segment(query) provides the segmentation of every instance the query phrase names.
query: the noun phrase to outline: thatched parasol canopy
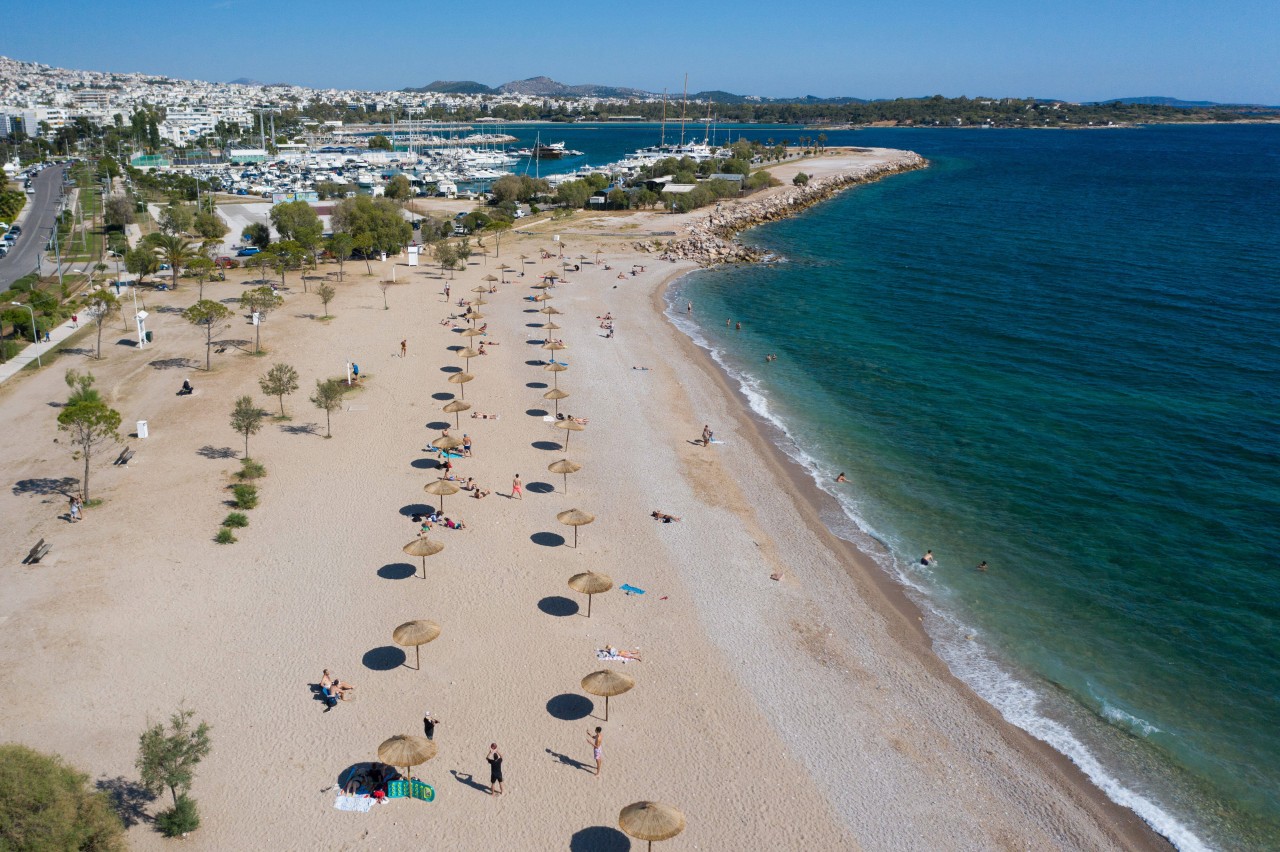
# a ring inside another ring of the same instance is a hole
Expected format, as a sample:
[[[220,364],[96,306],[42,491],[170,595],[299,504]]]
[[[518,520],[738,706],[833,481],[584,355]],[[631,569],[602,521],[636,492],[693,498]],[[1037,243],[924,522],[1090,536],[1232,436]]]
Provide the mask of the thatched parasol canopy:
[[[564,478],[564,486],[567,495],[567,475],[571,473],[575,473],[582,469],[582,465],[567,459],[561,459],[550,464],[548,467],[549,472],[562,475]]]
[[[393,632],[393,639],[398,645],[415,647],[416,663],[416,668],[420,669],[420,646],[436,639],[441,633],[441,626],[431,620],[414,620],[399,625]]]
[[[668,839],[681,833],[686,826],[686,820],[683,814],[672,806],[650,801],[640,801],[627,806],[620,811],[619,818],[619,826],[626,834],[637,839],[647,841],[651,849],[652,842]]]
[[[603,574],[592,572],[585,572],[572,576],[567,583],[572,590],[588,595],[588,610],[587,617],[590,617],[591,611],[592,597],[596,594],[605,592],[613,588],[613,582],[611,578]]]
[[[557,520],[564,525],[572,526],[574,529],[574,546],[576,549],[578,536],[578,527],[592,523],[595,519],[594,515],[575,508],[563,511],[557,514]]]
[[[553,400],[555,404],[555,411],[558,416],[558,404],[560,400],[566,398],[570,395],[569,392],[561,390],[557,387],[550,390],[543,394],[543,398],[546,399]]]
[[[422,578],[426,579],[426,557],[437,554],[444,549],[444,544],[424,536],[416,539],[405,545],[402,549],[404,553],[410,556],[422,558],[423,568]]]
[[[424,486],[424,492],[440,497],[441,501],[440,506],[440,512],[443,513],[443,500],[444,496],[455,494],[460,490],[459,486],[454,483],[447,480],[440,479],[431,482]]]
[[[443,450],[452,450],[462,446],[464,442],[462,438],[455,436],[446,435],[435,439],[431,442],[431,446]]]
[[[566,431],[567,433],[585,430],[586,426],[574,420],[567,419],[555,421],[555,427]],[[570,435],[566,434],[564,449],[568,450],[569,436]]]
[[[443,407],[444,412],[449,413],[455,413],[457,428],[460,428],[460,412],[472,408],[471,404],[462,400],[452,400]]]
[[[605,722],[608,718],[608,698],[622,694],[635,687],[635,681],[627,675],[615,670],[607,669],[591,673],[582,679],[581,688],[589,694],[606,697]]]
[[[434,742],[421,736],[407,735],[402,734],[391,737],[380,745],[377,752],[379,761],[397,767],[406,767],[406,776],[410,776],[410,771],[413,766],[422,764],[435,757],[438,752],[438,747]]]
[[[453,384],[462,385],[461,396],[465,400],[465,384],[475,379],[475,375],[463,372],[461,373],[454,373],[449,376],[448,382]]]

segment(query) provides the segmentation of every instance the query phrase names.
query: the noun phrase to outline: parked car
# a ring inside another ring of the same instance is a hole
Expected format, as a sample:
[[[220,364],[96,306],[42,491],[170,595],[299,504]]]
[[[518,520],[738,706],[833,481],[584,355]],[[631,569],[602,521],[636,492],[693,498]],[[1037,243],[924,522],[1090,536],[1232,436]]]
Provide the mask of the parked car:
[[[236,268],[236,263],[230,256],[219,256],[214,262],[215,267],[225,269]]]
[[[251,257],[261,252],[257,247],[247,247],[238,251],[237,256],[244,257]]]
[[[22,229],[20,225],[14,224],[9,228],[9,232],[19,236],[22,232]]]

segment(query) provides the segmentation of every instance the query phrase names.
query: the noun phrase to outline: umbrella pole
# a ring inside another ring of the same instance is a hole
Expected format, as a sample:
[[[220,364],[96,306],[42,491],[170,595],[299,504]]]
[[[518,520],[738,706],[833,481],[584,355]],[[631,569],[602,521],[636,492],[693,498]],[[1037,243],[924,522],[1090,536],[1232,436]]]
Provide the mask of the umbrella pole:
[[[567,496],[567,473],[565,473],[564,475],[563,473],[564,485],[564,490]]]
[[[456,420],[455,423],[457,429],[460,429],[460,411],[455,413]]]
[[[425,562],[425,557],[426,556],[422,557],[422,564],[423,570],[422,579],[426,579]]]
[[[590,618],[591,614],[591,608],[593,595],[588,594],[588,610],[587,617]]]
[[[558,418],[558,407],[559,399],[555,399],[557,400],[554,400],[555,408],[555,412]]]
[[[609,697],[610,696],[606,695],[606,701],[605,716],[604,721],[608,722],[608,713]]]
[[[564,447],[564,450],[567,452],[569,442],[571,434],[571,430],[566,429],[566,439]]]
[[[420,646],[415,644],[415,663],[416,665],[415,670],[420,671]]]

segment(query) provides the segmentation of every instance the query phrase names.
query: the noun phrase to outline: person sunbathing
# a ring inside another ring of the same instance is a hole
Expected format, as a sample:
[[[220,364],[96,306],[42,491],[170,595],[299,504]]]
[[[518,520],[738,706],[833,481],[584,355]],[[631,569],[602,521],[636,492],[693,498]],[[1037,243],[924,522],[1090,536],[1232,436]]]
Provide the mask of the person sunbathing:
[[[350,691],[354,690],[355,686],[339,680],[332,677],[328,669],[324,669],[322,678],[320,684],[322,688],[329,689],[333,695],[341,700],[347,700],[346,693]]]
[[[642,661],[638,651],[635,652],[622,650],[612,646],[606,645],[604,650],[608,655],[636,661]]]
[[[478,489],[472,477],[468,477],[464,484],[461,487],[462,490],[468,491],[472,491]]]
[[[495,414],[487,414],[475,412],[471,416],[472,419],[499,419],[499,415]]]
[[[492,491],[483,489],[477,487],[473,489],[472,496],[477,499],[489,496]]]
[[[654,510],[651,514],[652,518],[662,521],[664,523],[679,522],[682,518]]]

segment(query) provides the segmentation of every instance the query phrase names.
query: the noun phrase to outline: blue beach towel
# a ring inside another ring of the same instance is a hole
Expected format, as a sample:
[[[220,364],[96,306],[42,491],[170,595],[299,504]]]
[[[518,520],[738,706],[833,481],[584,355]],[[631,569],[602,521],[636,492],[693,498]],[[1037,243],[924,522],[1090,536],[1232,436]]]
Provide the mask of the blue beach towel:
[[[645,594],[645,590],[633,586],[629,584],[620,585],[620,589],[628,594],[632,594],[641,595]]]

